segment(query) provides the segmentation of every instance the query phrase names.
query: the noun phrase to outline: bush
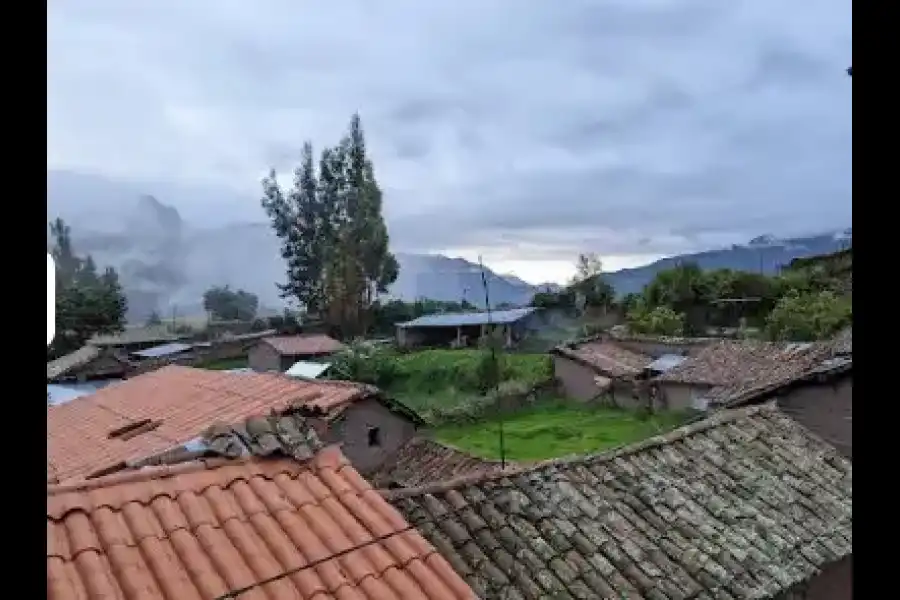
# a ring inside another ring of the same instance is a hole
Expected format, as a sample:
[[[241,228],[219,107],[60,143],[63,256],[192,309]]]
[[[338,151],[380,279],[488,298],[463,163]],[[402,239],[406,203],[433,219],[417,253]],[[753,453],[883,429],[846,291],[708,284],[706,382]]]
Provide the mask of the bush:
[[[391,348],[372,344],[362,341],[356,341],[350,343],[346,348],[332,357],[332,378],[370,384],[383,388],[391,386],[398,378],[400,370],[395,354]]]

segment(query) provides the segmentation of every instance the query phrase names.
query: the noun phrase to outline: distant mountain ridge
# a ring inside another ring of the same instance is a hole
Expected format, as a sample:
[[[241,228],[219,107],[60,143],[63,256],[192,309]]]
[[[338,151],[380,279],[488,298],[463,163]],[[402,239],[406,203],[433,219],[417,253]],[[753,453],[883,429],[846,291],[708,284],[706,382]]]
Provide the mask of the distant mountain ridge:
[[[152,196],[134,193],[134,186],[126,186],[98,177],[48,171],[48,212],[51,218],[62,216],[71,227],[76,251],[91,253],[99,265],[116,266],[130,301],[129,319],[139,323],[155,310],[164,314],[195,315],[202,314],[202,293],[213,285],[229,285],[258,294],[261,306],[279,309],[285,305],[275,286],[284,279],[284,263],[280,256],[279,243],[267,223],[244,222],[228,225],[218,213],[214,222],[195,206],[186,218],[172,206]],[[795,258],[831,253],[852,244],[852,228],[840,231],[784,240],[768,235],[755,238],[745,245],[667,258],[645,266],[603,274],[620,295],[639,291],[660,271],[690,260],[707,269],[724,268],[772,273]],[[388,296],[409,301],[421,298],[446,301],[467,301],[482,308],[485,303],[480,267],[464,259],[430,254],[397,253],[401,273]],[[559,284],[530,285],[514,275],[500,275],[485,267],[491,305],[528,303],[536,291],[560,290]],[[161,191],[171,195],[173,205],[185,202],[185,197],[195,198],[193,189],[181,190],[172,186]],[[238,198],[223,198],[224,204],[238,206]]]

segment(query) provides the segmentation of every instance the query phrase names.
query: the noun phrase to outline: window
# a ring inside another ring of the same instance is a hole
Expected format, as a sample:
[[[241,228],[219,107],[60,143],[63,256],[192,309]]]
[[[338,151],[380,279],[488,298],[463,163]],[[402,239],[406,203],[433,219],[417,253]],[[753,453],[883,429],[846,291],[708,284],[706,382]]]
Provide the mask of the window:
[[[376,446],[380,446],[381,442],[380,429],[377,427],[369,427],[367,432],[368,434],[368,445],[371,447]]]

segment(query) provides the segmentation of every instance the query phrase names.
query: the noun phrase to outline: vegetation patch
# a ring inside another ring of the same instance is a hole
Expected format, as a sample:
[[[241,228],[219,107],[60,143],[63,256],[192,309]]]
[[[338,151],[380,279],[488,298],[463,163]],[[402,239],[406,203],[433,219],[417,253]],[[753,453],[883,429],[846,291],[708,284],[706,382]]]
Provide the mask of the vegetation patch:
[[[500,427],[502,422],[506,459],[513,461],[535,461],[577,454],[592,454],[641,440],[672,429],[684,422],[688,414],[674,412],[643,415],[628,410],[604,407],[582,407],[555,401],[540,405],[503,419],[493,418],[474,423],[448,425],[437,428],[435,434],[438,440],[484,458],[500,459]]]

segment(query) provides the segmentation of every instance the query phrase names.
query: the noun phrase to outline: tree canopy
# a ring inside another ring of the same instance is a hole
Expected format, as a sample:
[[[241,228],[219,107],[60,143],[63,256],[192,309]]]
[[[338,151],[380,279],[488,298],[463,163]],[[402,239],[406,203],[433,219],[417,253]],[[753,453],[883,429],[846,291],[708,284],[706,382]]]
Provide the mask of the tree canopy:
[[[225,286],[215,286],[207,290],[203,296],[203,307],[212,317],[218,320],[237,321],[252,321],[256,316],[258,308],[258,297],[254,294],[241,289],[233,290],[226,284]]]
[[[61,218],[49,223],[52,240],[51,253],[56,263],[56,335],[48,351],[48,360],[81,348],[93,335],[118,333],[124,329],[127,300],[120,284],[117,272],[109,266],[100,273],[91,255],[79,257],[72,246],[70,229]]]
[[[382,214],[382,195],[376,180],[372,163],[369,159],[359,115],[353,115],[347,132],[337,145],[323,149],[316,168],[312,143],[304,143],[291,190],[281,190],[274,168],[263,181],[262,205],[270,218],[274,231],[281,241],[281,252],[286,264],[286,283],[280,286],[283,297],[295,299],[308,313],[322,317],[342,335],[349,337],[362,334],[369,325],[370,309],[381,293],[398,278],[399,265],[388,249],[389,238]]]

